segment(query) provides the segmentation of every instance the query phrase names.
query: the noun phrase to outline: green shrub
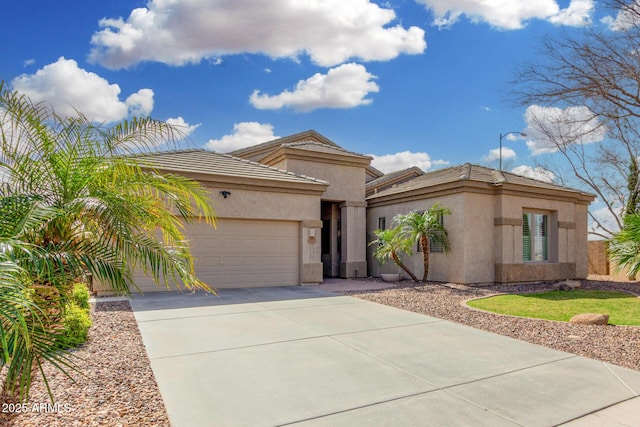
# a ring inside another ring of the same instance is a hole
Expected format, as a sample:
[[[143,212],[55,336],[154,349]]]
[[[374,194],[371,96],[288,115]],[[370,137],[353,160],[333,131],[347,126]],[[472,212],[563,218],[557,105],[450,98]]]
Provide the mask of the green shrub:
[[[90,309],[89,300],[90,296],[89,291],[85,283],[77,283],[73,285],[71,293],[71,302],[79,307],[88,311]]]
[[[88,331],[92,323],[89,309],[83,309],[74,303],[70,303],[65,307],[64,318],[64,330],[63,337],[65,344],[71,347],[79,346],[87,341],[88,337]]]

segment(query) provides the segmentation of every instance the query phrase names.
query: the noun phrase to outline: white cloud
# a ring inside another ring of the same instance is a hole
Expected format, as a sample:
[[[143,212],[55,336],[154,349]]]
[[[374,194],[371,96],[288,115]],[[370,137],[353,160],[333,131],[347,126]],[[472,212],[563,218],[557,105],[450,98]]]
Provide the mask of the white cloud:
[[[182,134],[186,138],[191,135],[191,133],[197,129],[202,124],[190,125],[180,116],[176,118],[170,118],[166,120],[166,124],[167,123],[177,128]]]
[[[412,166],[416,166],[425,171],[429,170],[433,165],[447,165],[449,162],[442,160],[432,160],[428,154],[423,152],[416,152],[405,151],[393,154],[389,154],[380,156],[369,154],[373,158],[371,165],[382,172],[387,173],[408,168]]]
[[[98,23],[102,29],[93,34],[90,59],[112,69],[125,68],[142,61],[157,61],[172,65],[181,65],[199,62],[203,59],[241,53],[262,53],[275,58],[296,58],[302,54],[308,54],[314,63],[328,67],[342,63],[353,57],[366,61],[392,59],[401,54],[421,54],[425,49],[424,30],[414,26],[407,29],[399,25],[389,25],[397,19],[394,11],[366,0],[340,0],[308,1],[273,0],[267,3],[260,0],[219,1],[203,0],[150,0],[146,7],[133,9],[128,18],[103,19]]]
[[[40,69],[34,74],[24,74],[14,79],[11,84],[14,89],[28,96],[35,102],[43,101],[51,104],[55,109],[57,113],[66,116],[76,116],[76,108],[90,119],[99,122],[111,122],[121,120],[132,114],[148,115],[152,111],[154,102],[153,98],[154,94],[151,89],[142,89],[128,97],[124,102],[119,99],[121,90],[118,84],[111,84],[105,79],[96,74],[80,68],[75,60],[60,57],[55,63],[49,64]]]
[[[619,10],[615,17],[607,16],[601,19],[601,21],[614,31],[624,31],[638,24],[638,20],[640,16],[640,2],[636,0],[635,2],[627,4],[623,9]]]
[[[615,216],[611,212],[605,205],[600,208],[594,209],[593,204],[590,210],[591,214],[605,227],[615,233],[615,232],[619,231],[618,223]],[[590,218],[590,223],[589,227],[590,231],[605,234],[609,233],[597,225],[597,224],[594,220]],[[618,215],[622,216],[622,207],[618,209]],[[604,205],[596,201],[595,204]]]
[[[533,155],[556,152],[559,145],[568,145],[574,143],[588,144],[602,141],[606,135],[607,128],[595,118],[586,106],[576,106],[564,108],[552,107],[544,107],[536,105],[530,105],[525,112],[525,119],[527,126],[525,132],[528,138],[527,145]]]
[[[557,25],[562,25],[578,27],[588,25],[591,21],[591,16],[594,9],[594,4],[593,0],[572,0],[568,8],[562,10],[556,15],[549,18],[549,21]]]
[[[250,97],[251,104],[258,109],[279,109],[285,107],[289,107],[295,110],[306,112],[322,108],[348,108],[370,104],[373,100],[366,98],[369,93],[379,91],[378,85],[371,80],[376,77],[369,73],[363,65],[353,63],[349,63],[331,69],[325,74],[317,73],[306,80],[300,80],[293,91],[286,90],[274,96],[260,94],[257,89]]]
[[[525,165],[521,165],[516,167],[511,170],[512,173],[522,176],[550,183],[553,183],[556,177],[552,172],[539,166],[533,167]]]
[[[500,159],[500,148],[494,148],[496,149],[491,149],[487,155],[482,158],[486,162],[491,162]],[[513,159],[517,157],[516,153],[513,149],[502,146],[502,159],[504,160]]]
[[[243,148],[265,142],[279,138],[279,137],[273,134],[273,125],[254,122],[242,122],[234,124],[233,133],[216,140],[212,139],[206,143],[205,148],[220,152],[227,152]]]
[[[474,23],[485,22],[498,29],[509,30],[522,29],[527,21],[533,19],[548,20],[556,24],[578,26],[587,25],[590,21],[591,13],[594,7],[593,0],[572,0],[568,8],[561,10],[556,0],[519,1],[515,0],[415,0],[419,3],[423,4],[435,14],[434,24],[439,27],[449,27],[456,23],[460,17],[464,15]]]
[[[154,93],[151,89],[142,89],[137,92],[131,95],[127,98],[126,103],[130,115],[137,116],[148,116],[153,109],[154,101],[153,99]]]

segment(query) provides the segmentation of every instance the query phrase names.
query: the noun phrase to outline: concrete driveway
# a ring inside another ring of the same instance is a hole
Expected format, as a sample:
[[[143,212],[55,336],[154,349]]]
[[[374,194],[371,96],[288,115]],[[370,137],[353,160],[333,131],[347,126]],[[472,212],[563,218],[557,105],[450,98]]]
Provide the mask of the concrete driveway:
[[[312,288],[286,287],[222,290],[219,296],[160,293],[135,296],[131,301],[151,364],[173,426],[267,426],[296,424],[315,426],[555,426],[631,426],[640,423],[640,372],[546,348],[434,318]]]

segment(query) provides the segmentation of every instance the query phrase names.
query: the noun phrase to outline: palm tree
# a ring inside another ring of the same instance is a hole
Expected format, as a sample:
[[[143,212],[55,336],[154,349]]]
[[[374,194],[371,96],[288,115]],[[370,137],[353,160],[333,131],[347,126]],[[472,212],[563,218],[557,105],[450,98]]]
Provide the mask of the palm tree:
[[[611,260],[615,262],[618,270],[627,270],[629,278],[635,278],[640,271],[640,214],[629,214],[624,217],[623,223],[623,227],[611,240],[609,246],[609,252]]]
[[[451,210],[436,203],[432,207],[421,213],[417,212],[412,212],[402,215],[397,215],[395,219],[400,225],[403,234],[411,241],[417,242],[420,246],[423,257],[424,272],[422,282],[428,281],[430,246],[430,241],[442,246],[445,252],[450,249],[447,231],[442,222],[443,216],[451,214]]]
[[[0,388],[8,396],[19,396],[20,400],[26,400],[29,392],[33,370],[37,370],[41,374],[50,396],[53,400],[43,369],[43,361],[46,361],[68,375],[68,370],[77,370],[66,350],[67,346],[60,320],[50,315],[48,308],[60,302],[40,300],[31,287],[33,280],[47,275],[55,268],[50,259],[40,248],[25,241],[42,226],[44,222],[53,217],[53,211],[43,206],[31,197],[1,197],[0,202],[0,341],[2,348],[0,355],[0,371],[5,370],[6,375],[4,383]],[[18,262],[26,266],[28,270],[20,266]]]
[[[206,189],[201,184],[180,176],[161,174],[143,161],[143,154],[153,151],[158,145],[178,141],[182,137],[176,129],[162,122],[148,118],[125,121],[109,128],[93,123],[78,111],[77,117],[60,117],[49,105],[33,103],[26,97],[5,89],[0,82],[0,261],[9,263],[2,265],[2,279],[6,276],[11,289],[30,288],[32,299],[26,302],[17,301],[16,291],[0,289],[0,337],[3,352],[0,367],[8,365],[11,373],[6,380],[11,391],[17,382],[22,398],[28,397],[32,366],[39,366],[42,359],[48,359],[63,369],[67,360],[60,348],[55,330],[58,319],[41,306],[33,289],[53,288],[60,297],[59,307],[63,307],[71,282],[88,272],[120,293],[127,293],[134,286],[133,272],[145,271],[159,284],[168,285],[169,281],[180,282],[190,289],[214,290],[196,277],[187,239],[183,232],[183,222],[201,219],[215,226],[215,214]],[[18,306],[25,320],[2,320],[6,313],[17,313]]]
[[[373,231],[377,239],[371,242],[370,245],[377,245],[373,255],[379,262],[384,263],[391,260],[409,275],[415,282],[419,281],[415,275],[400,259],[399,254],[404,253],[412,254],[411,253],[412,242],[402,236],[401,229],[400,227],[393,227],[395,228]]]
[[[50,259],[59,261],[50,274],[37,278],[48,284],[74,277],[86,271],[118,292],[125,293],[135,286],[131,274],[138,269],[150,274],[156,282],[181,281],[188,289],[197,288],[213,291],[196,277],[187,239],[183,232],[183,223],[201,218],[211,225],[215,225],[215,215],[206,188],[194,181],[180,176],[159,173],[143,162],[141,154],[153,151],[159,144],[178,140],[180,136],[176,129],[162,122],[147,118],[126,121],[109,128],[94,124],[79,112],[76,118],[59,117],[49,105],[32,103],[29,99],[14,92],[3,90],[0,85],[0,169],[4,182],[0,191],[1,197],[28,196],[53,212],[37,231],[29,236],[29,242],[44,250]]]

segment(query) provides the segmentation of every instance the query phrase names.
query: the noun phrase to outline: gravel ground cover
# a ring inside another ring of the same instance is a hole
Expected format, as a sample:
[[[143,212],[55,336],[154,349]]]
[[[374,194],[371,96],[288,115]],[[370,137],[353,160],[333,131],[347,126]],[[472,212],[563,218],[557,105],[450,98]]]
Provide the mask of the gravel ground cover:
[[[44,383],[38,378],[34,381],[28,403],[18,412],[11,402],[2,402],[0,417],[0,426],[34,427],[152,426],[171,426],[149,363],[136,322],[129,303],[125,302],[99,302],[92,305],[93,325],[89,333],[89,341],[74,351],[76,362],[84,376],[75,374],[76,384],[50,366],[45,369],[58,407],[51,405]]]
[[[363,292],[345,292],[345,294],[371,301],[459,323],[536,344],[615,364],[640,371],[640,327],[618,326],[575,325],[567,323],[499,315],[471,309],[464,305],[464,300],[504,293],[519,293],[552,289],[553,284],[515,285],[492,286],[479,288],[453,284],[429,283],[416,286],[406,285],[384,290]],[[635,282],[612,282],[597,280],[585,280],[582,285],[582,289],[621,290],[640,295],[640,285]]]

